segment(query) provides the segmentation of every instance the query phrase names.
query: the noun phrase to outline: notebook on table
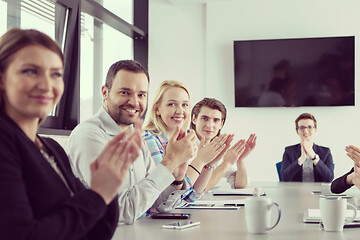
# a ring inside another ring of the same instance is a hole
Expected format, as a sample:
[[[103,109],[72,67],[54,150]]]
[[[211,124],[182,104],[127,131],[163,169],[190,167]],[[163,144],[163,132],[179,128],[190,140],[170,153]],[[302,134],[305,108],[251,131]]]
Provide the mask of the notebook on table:
[[[236,210],[245,205],[245,200],[243,199],[235,199],[233,200],[198,200],[194,202],[185,202],[175,208],[180,209],[219,209],[232,210]]]
[[[309,209],[305,211],[303,217],[303,222],[306,223],[320,223],[320,209]],[[357,215],[353,222],[349,224],[355,223],[358,224],[360,223],[360,212],[358,209],[357,214]],[[349,218],[351,218],[354,210],[348,209],[346,213],[346,217]]]
[[[237,196],[253,196],[254,190],[253,188],[247,188],[243,189],[214,189],[212,192],[213,195],[216,196],[234,195]],[[266,194],[263,192],[260,193],[261,196],[265,196]]]

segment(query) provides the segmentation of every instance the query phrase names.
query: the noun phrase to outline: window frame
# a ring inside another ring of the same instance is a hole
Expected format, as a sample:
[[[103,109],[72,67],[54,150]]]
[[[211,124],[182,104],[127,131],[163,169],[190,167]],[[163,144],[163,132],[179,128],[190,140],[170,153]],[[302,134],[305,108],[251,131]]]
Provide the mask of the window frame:
[[[69,11],[66,29],[66,34],[64,46],[64,56],[65,60],[64,73],[64,82],[65,86],[63,95],[57,108],[54,116],[48,116],[44,123],[40,126],[38,132],[39,134],[62,135],[70,135],[71,131],[75,128],[80,121],[80,51],[81,11],[85,12],[100,21],[112,27],[133,39],[134,43],[134,60],[138,61],[147,69],[148,63],[148,0],[134,0],[134,25],[128,23],[93,0],[56,0],[55,2],[65,6]],[[63,34],[61,30],[65,23],[60,22],[60,18],[55,18],[56,39],[62,39]]]

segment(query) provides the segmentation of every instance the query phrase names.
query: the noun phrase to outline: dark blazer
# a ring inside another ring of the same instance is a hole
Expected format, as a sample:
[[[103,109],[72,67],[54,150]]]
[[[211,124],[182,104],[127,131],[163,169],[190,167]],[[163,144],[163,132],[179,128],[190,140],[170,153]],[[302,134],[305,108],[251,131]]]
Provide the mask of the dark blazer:
[[[298,159],[301,155],[301,144],[296,144],[298,145],[294,145],[286,147],[283,156],[281,172],[282,181],[289,182],[287,181],[302,182],[302,166],[298,166]],[[329,148],[320,146],[314,144],[313,148],[315,153],[319,155],[320,160],[316,166],[313,166],[314,172],[314,178],[315,182],[331,182],[334,177],[333,168],[333,161],[331,153]]]
[[[350,185],[346,183],[346,177],[350,174],[354,172],[354,166],[349,172],[338,178],[334,180],[331,184],[331,192],[334,193],[339,194],[345,192],[345,191],[353,186],[353,184],[350,184]]]
[[[91,190],[85,188],[83,184],[73,175],[67,155],[57,142],[49,138],[41,138],[42,142],[53,156],[74,194],[72,198],[64,183],[35,145],[11,119],[1,112],[0,117],[0,239],[23,239],[52,240],[107,239],[111,239],[118,223],[118,207],[117,198],[107,207],[100,195]]]

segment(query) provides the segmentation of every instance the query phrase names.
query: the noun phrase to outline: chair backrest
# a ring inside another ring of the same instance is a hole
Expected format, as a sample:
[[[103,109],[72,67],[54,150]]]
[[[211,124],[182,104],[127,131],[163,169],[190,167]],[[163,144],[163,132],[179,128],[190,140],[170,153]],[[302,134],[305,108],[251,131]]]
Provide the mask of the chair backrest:
[[[282,162],[277,162],[276,165],[276,167],[279,179],[280,183],[282,181],[281,176],[281,170]]]

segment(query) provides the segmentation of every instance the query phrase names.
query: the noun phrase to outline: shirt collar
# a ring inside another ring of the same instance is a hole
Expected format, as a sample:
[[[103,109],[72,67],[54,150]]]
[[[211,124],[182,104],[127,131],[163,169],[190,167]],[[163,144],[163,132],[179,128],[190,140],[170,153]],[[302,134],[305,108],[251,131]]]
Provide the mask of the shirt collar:
[[[97,117],[101,120],[104,131],[110,135],[114,136],[119,134],[123,132],[122,130],[103,107],[101,107],[97,113],[94,115]],[[133,125],[131,125],[126,131],[126,135],[129,136],[134,130]]]
[[[168,139],[164,133],[163,133],[159,135],[159,138],[162,143],[166,143],[167,144],[169,140]]]

